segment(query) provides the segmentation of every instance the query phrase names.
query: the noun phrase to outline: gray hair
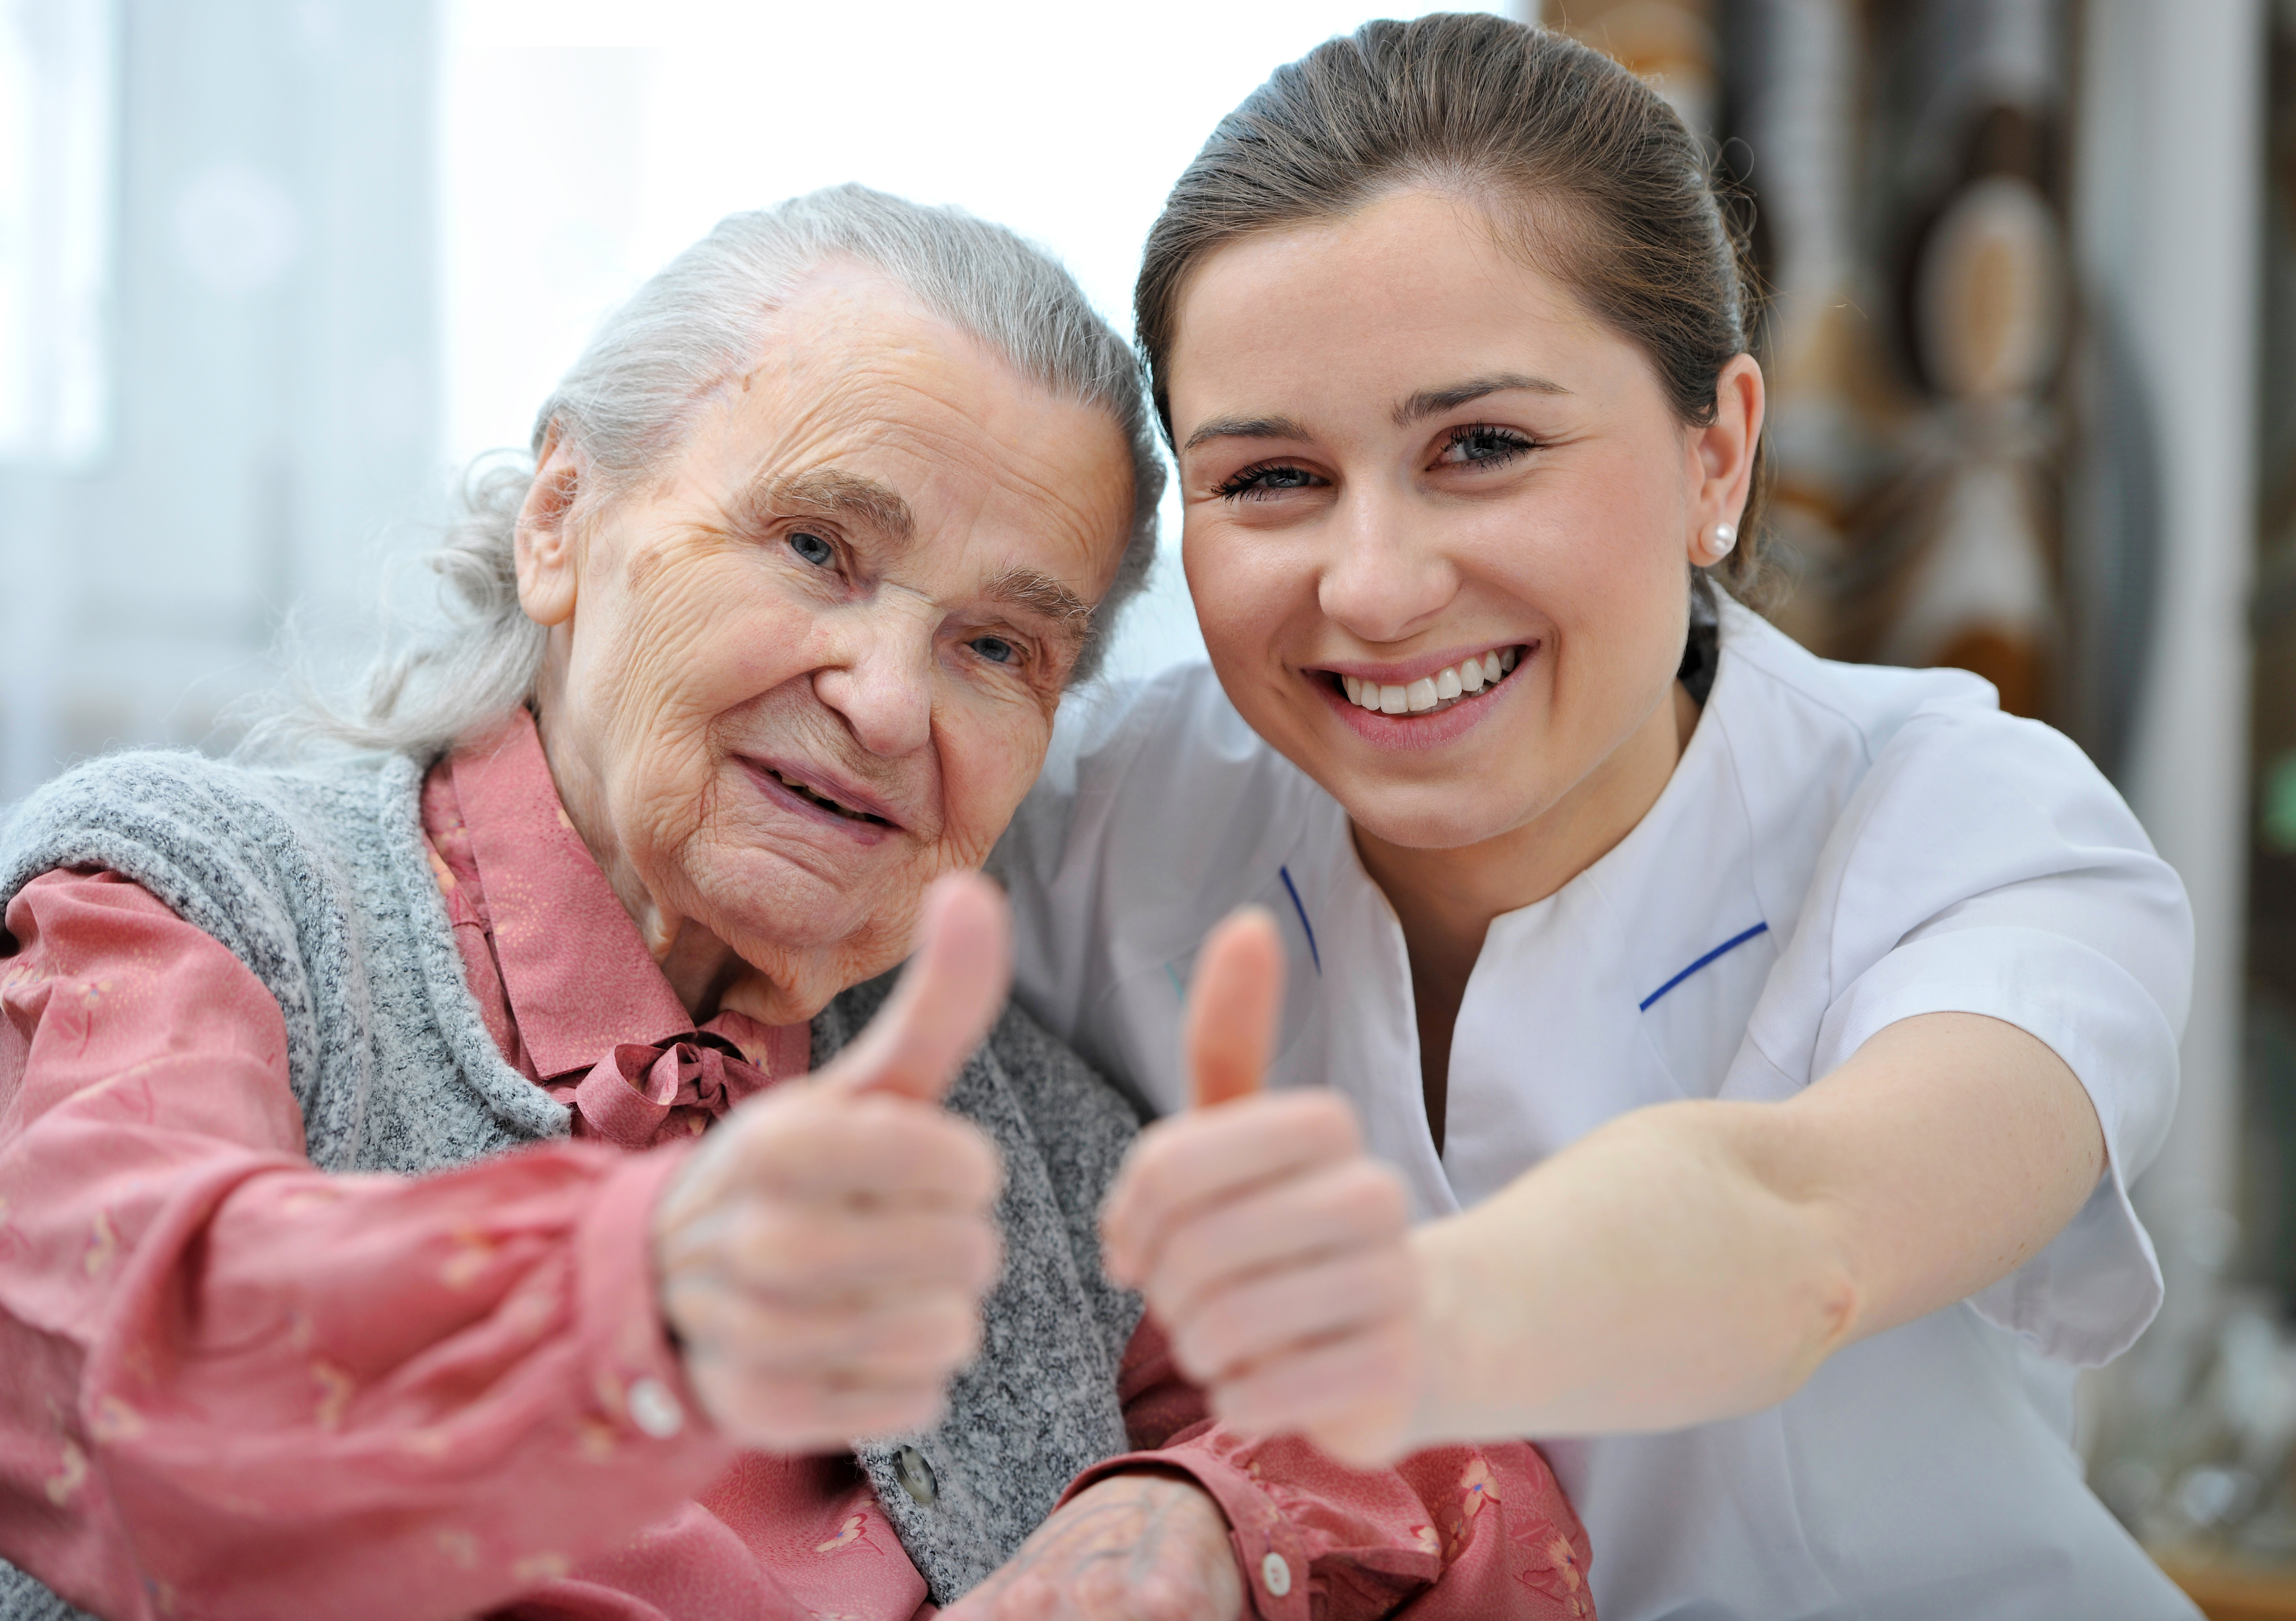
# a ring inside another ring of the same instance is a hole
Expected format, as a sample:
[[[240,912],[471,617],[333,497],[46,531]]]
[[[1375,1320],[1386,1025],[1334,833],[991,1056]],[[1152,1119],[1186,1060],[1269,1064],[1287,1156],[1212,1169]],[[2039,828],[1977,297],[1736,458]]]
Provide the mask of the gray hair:
[[[426,636],[381,651],[347,714],[303,681],[292,708],[253,727],[249,744],[258,749],[315,740],[428,757],[529,699],[539,672],[546,635],[521,609],[513,553],[516,521],[551,425],[602,474],[608,497],[640,484],[680,442],[691,407],[710,388],[755,364],[764,320],[808,271],[830,258],[852,258],[877,269],[1056,397],[1102,408],[1124,431],[1133,459],[1134,505],[1125,553],[1070,679],[1088,679],[1103,659],[1118,610],[1144,584],[1153,554],[1164,473],[1135,356],[1053,257],[1007,229],[948,207],[927,207],[850,184],[726,217],[607,316],[537,415],[529,455],[481,457],[465,472],[458,516],[425,562],[439,575],[446,622]]]

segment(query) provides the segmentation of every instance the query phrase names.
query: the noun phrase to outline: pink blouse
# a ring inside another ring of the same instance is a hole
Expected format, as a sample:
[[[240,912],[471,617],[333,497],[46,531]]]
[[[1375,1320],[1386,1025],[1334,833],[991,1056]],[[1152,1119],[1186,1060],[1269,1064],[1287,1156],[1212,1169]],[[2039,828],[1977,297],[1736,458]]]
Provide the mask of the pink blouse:
[[[53,872],[25,886],[6,910],[0,970],[0,1552],[81,1606],[114,1617],[497,1616],[538,1621],[703,1621],[728,1616],[901,1621],[932,1614],[923,1586],[852,1456],[743,1453],[716,1434],[686,1388],[655,1311],[646,1235],[651,1204],[711,1117],[810,1062],[807,1027],[775,1029],[727,1012],[695,1028],[561,809],[531,721],[523,716],[433,768],[423,790],[423,825],[473,995],[505,1059],[573,1108],[575,1136],[426,1177],[322,1174],[307,1159],[277,1003],[232,953],[117,873]],[[1347,1471],[1294,1441],[1244,1439],[1216,1427],[1144,1324],[1121,1374],[1135,1454],[1090,1470],[1078,1485],[1130,1463],[1185,1472],[1220,1502],[1259,1617],[1586,1617],[1584,1532],[1528,1444],[1436,1449],[1389,1471]]]

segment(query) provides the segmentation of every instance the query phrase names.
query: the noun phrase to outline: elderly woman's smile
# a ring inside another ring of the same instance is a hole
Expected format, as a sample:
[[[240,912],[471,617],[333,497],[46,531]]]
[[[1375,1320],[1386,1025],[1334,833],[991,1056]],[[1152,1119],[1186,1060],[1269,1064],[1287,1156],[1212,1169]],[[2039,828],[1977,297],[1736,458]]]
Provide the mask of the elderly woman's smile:
[[[816,272],[772,320],[758,365],[698,403],[680,456],[653,481],[618,488],[563,439],[550,441],[519,526],[520,598],[551,636],[537,697],[545,745],[567,811],[690,1006],[726,1003],[773,1024],[809,1018],[832,994],[905,954],[925,882],[982,859],[1040,766],[1060,693],[1122,554],[1134,503],[1122,433],[1102,409],[1054,397],[872,270],[835,264]]]

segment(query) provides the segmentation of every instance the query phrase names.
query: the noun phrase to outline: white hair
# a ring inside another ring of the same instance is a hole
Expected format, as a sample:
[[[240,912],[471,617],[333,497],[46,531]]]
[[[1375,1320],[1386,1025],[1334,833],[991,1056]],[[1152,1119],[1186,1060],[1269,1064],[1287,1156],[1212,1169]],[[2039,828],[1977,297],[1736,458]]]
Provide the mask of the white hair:
[[[460,515],[425,561],[440,577],[445,624],[420,640],[383,650],[367,672],[358,700],[337,708],[303,681],[291,708],[256,725],[249,739],[254,749],[322,741],[427,757],[529,699],[539,671],[546,634],[520,607],[513,553],[516,522],[549,429],[581,452],[611,495],[638,485],[679,446],[692,405],[712,387],[755,364],[764,322],[806,274],[828,259],[848,258],[875,268],[1054,396],[1103,409],[1123,430],[1132,454],[1134,502],[1125,553],[1070,679],[1088,679],[1102,660],[1118,610],[1144,585],[1155,550],[1156,512],[1165,477],[1135,356],[1052,256],[1008,230],[952,208],[927,207],[850,184],[726,217],[607,316],[537,415],[529,454],[481,456],[464,474]]]

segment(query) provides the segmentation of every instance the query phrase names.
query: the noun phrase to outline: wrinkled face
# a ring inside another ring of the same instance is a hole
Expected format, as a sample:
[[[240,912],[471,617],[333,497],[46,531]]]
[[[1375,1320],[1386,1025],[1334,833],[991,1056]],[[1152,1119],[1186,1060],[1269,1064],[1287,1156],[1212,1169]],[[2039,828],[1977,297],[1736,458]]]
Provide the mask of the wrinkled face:
[[[1679,422],[1643,351],[1591,316],[1562,285],[1500,249],[1474,206],[1423,192],[1402,192],[1339,222],[1250,237],[1210,255],[1185,290],[1167,376],[1183,493],[1186,569],[1213,664],[1245,719],[1344,804],[1360,830],[1402,847],[1471,846],[1529,825],[1572,794],[1598,791],[1620,758],[1664,749],[1658,782],[1673,763],[1671,685],[1686,635],[1688,568],[1715,522],[1735,522],[1746,489],[1709,434]],[[1759,422],[1759,373],[1751,372],[1753,422]]]
[[[818,271],[771,322],[756,369],[718,388],[694,408],[682,448],[650,487],[594,501],[578,452],[547,451],[520,529],[521,602],[553,634],[538,700],[552,769],[570,815],[658,952],[686,951],[698,933],[731,949],[767,987],[744,1007],[777,1022],[808,1017],[833,994],[906,955],[922,890],[935,875],[982,860],[1040,767],[1060,692],[1119,561],[1131,514],[1131,463],[1122,432],[1103,411],[1053,397],[873,272],[837,266]]]

